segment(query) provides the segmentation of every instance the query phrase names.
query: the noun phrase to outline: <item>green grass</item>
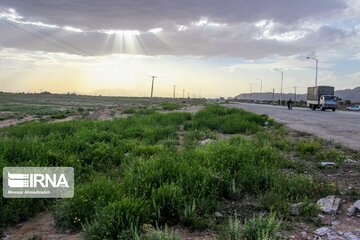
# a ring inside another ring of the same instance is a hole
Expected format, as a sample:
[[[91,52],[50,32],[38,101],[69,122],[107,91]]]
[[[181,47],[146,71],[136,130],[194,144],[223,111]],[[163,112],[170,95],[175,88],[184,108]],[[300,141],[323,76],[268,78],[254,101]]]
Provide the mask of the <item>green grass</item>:
[[[345,154],[341,151],[333,148],[332,149],[328,149],[324,151],[322,151],[316,154],[316,157],[318,161],[330,162],[334,162],[338,164],[338,165],[343,163],[346,158]]]
[[[225,226],[224,230],[222,234],[222,239],[233,240],[244,240],[242,239],[251,240],[271,240],[280,239],[275,235],[280,229],[281,225],[281,221],[277,217],[275,213],[271,213],[267,216],[262,214],[246,220],[243,224],[236,214],[232,217],[231,215]]]
[[[165,102],[161,104],[162,109],[165,110],[170,110],[168,111],[180,109],[183,105],[179,103],[173,102]]]
[[[128,118],[105,121],[79,120],[60,123],[29,123],[0,130],[0,166],[71,166],[75,168],[75,198],[53,201],[47,201],[39,199],[1,199],[0,220],[0,228],[26,219],[47,207],[53,207],[57,226],[63,229],[79,230],[83,228],[85,239],[110,239],[119,238],[136,239],[142,236],[141,227],[145,224],[156,226],[180,224],[190,228],[199,229],[211,226],[213,213],[219,209],[219,204],[225,199],[241,201],[244,196],[253,196],[261,200],[261,207],[269,212],[273,210],[286,217],[288,204],[303,201],[312,201],[332,191],[321,180],[310,176],[298,174],[287,174],[282,170],[294,167],[293,162],[286,157],[285,152],[291,149],[291,144],[282,140],[286,133],[265,115],[261,116],[238,109],[228,109],[217,106],[209,106],[193,116],[187,113],[175,113],[161,114],[150,108],[142,109],[143,114],[136,114]],[[260,234],[271,237],[276,226],[274,218],[261,217],[257,220],[249,220],[248,225],[255,229],[265,222],[269,229]],[[246,134],[250,136],[237,135],[230,139],[203,146],[196,144],[200,140],[206,138],[216,138],[216,132]],[[185,125],[185,150],[177,150],[179,125]],[[308,154],[311,148],[305,144],[301,151]],[[265,120],[270,123],[270,127],[264,127]],[[161,237],[153,239],[168,239]]]
[[[266,121],[271,122],[273,121],[266,116],[262,116],[258,115],[239,109],[230,109],[224,108],[216,105],[214,106],[208,106],[205,110],[201,111],[194,117],[193,121],[187,124],[186,127],[187,130],[209,130],[216,131],[228,134],[243,133],[247,133],[252,134],[260,131],[264,125]]]
[[[297,146],[297,150],[300,154],[305,155],[311,155],[315,154],[320,150],[321,146],[321,142],[318,140],[302,140],[298,142]]]
[[[181,238],[176,234],[175,234],[173,230],[170,231],[166,225],[164,229],[165,230],[159,230],[153,231],[153,232],[149,234],[149,236],[144,239],[151,240],[180,240]]]
[[[223,233],[223,237],[224,239],[233,240],[241,240],[242,238],[242,224],[238,217],[237,218],[237,214],[236,214],[232,217],[231,215],[225,227],[225,229]]]
[[[122,112],[122,113],[127,114],[132,114],[136,113],[136,109],[132,108],[125,108]]]
[[[34,122],[0,130],[0,166],[73,166],[76,172],[77,193],[88,185],[92,184],[91,180],[100,172],[109,174],[109,170],[118,168],[122,165],[126,165],[132,158],[139,159],[157,154],[165,149],[174,149],[176,145],[178,125],[188,120],[191,115],[182,113],[175,113],[167,115],[155,114],[145,116],[136,116],[126,119],[121,119],[107,122],[84,120],[60,123],[38,123]],[[2,207],[0,211],[0,226],[5,226],[25,219],[44,208],[50,201],[31,199],[23,199],[15,200],[1,198]],[[64,215],[72,209],[77,209],[78,194],[71,200],[76,206],[64,207]],[[80,224],[71,222],[73,220],[71,216],[63,216],[62,219],[68,219],[68,226],[79,228]],[[86,211],[87,217],[91,217],[91,211]],[[63,220],[60,225],[66,225]],[[86,221],[83,217],[81,221]]]
[[[242,231],[243,233],[243,239],[252,240],[272,240],[279,239],[276,235],[276,234],[280,228],[282,222],[278,220],[275,213],[271,213],[271,214],[267,216],[263,215],[256,216],[251,219],[245,221],[244,228]]]

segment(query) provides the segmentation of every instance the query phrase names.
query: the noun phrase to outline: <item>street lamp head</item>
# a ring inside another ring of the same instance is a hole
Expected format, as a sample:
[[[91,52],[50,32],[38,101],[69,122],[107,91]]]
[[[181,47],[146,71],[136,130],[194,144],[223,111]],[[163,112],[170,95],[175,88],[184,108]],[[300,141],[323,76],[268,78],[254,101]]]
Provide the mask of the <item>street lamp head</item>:
[[[283,73],[283,71],[279,70],[281,69],[276,68],[273,70],[281,73]]]
[[[312,59],[316,61],[317,61],[319,60],[315,57],[308,57],[310,56],[306,57],[308,59]]]

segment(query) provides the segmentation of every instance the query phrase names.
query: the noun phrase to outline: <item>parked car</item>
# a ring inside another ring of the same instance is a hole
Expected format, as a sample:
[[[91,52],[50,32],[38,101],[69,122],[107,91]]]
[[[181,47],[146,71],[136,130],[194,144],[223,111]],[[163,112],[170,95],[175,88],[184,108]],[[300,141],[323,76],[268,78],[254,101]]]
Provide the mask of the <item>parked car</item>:
[[[348,107],[347,106],[346,111],[360,111],[360,105],[353,105],[355,106]]]

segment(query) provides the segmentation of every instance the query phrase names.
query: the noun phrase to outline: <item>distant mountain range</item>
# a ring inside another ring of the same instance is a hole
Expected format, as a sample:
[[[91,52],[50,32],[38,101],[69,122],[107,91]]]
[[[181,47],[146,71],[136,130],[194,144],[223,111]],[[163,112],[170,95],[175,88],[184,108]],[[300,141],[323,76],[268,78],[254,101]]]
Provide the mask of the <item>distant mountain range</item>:
[[[343,99],[344,100],[351,100],[353,102],[360,102],[360,87],[359,87],[352,89],[348,89],[335,91],[335,95]]]
[[[335,91],[335,95],[344,100],[349,100],[353,102],[360,102],[360,87],[356,87],[358,88],[351,89],[339,90]],[[253,94],[247,93],[243,93],[239,95],[236,96],[236,98],[243,99],[253,99],[272,100],[273,98],[273,93],[271,92],[265,92],[261,94],[257,92],[258,93],[251,93]],[[292,98],[294,101],[295,97],[295,93],[283,93],[283,99],[288,99]],[[307,94],[297,94],[296,96],[296,100],[306,100]],[[280,99],[280,93],[275,93],[274,95],[274,99],[276,100]]]

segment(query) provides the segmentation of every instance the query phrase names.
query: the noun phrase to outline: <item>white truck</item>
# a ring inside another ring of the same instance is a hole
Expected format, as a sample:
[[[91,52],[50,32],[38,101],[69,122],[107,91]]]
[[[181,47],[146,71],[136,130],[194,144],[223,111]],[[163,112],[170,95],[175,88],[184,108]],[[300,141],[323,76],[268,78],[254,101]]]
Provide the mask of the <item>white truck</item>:
[[[328,86],[317,86],[315,87],[308,87],[307,100],[307,106],[311,109],[313,110],[320,109],[325,112],[326,109],[330,109],[333,111],[337,110],[336,109],[338,97],[334,96],[334,87]]]

